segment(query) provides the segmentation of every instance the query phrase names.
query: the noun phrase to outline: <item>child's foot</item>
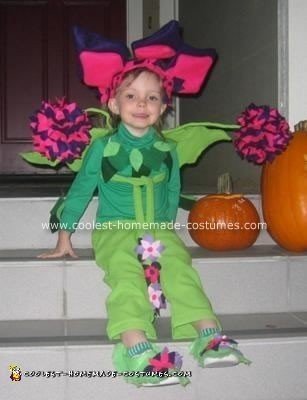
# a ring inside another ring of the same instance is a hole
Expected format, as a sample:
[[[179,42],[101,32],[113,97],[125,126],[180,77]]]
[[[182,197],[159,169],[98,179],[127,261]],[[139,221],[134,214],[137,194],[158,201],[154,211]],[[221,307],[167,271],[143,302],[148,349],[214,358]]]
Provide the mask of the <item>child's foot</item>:
[[[188,378],[179,376],[182,363],[182,358],[178,352],[168,352],[168,348],[164,348],[162,351],[151,343],[151,349],[149,349],[140,354],[132,356],[128,354],[128,350],[121,342],[115,346],[113,353],[113,362],[119,376],[123,376],[126,381],[134,384],[137,386],[154,386],[180,384],[184,386],[190,382]]]
[[[235,366],[241,363],[249,365],[252,362],[247,359],[244,356],[237,348],[237,342],[231,339],[224,335],[223,336],[219,333],[217,333],[210,337],[200,337],[195,340],[192,344],[190,350],[191,353],[198,362],[201,367],[206,368],[229,367]]]

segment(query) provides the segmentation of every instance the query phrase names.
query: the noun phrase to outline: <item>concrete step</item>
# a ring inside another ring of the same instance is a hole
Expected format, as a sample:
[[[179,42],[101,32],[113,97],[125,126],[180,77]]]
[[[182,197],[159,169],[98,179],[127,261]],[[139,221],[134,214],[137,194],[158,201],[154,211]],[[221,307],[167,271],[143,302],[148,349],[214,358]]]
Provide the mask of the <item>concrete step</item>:
[[[161,319],[157,328],[161,346],[165,345],[180,352],[184,357],[183,371],[191,373],[191,384],[184,388],[180,386],[172,386],[161,388],[136,388],[125,383],[121,377],[112,378],[104,377],[80,377],[64,376],[71,371],[71,375],[79,371],[96,371],[108,373],[114,371],[111,359],[113,345],[107,342],[103,333],[105,329],[105,320],[61,320],[0,322],[0,377],[1,399],[10,400],[50,400],[94,400],[102,398],[117,400],[121,398],[134,400],[164,398],[170,400],[180,399],[185,400],[196,400],[204,398],[214,400],[306,400],[307,386],[306,372],[307,368],[307,313],[274,313],[276,314],[234,315],[219,316],[227,334],[239,340],[241,349],[252,362],[250,366],[241,365],[233,368],[213,369],[200,369],[189,354],[189,342],[171,342],[169,334],[169,322],[167,318]],[[23,374],[20,382],[12,382],[9,378],[9,367],[12,363],[19,366]],[[59,372],[58,377],[26,377],[33,372],[44,374]]]
[[[0,228],[0,249],[23,249],[50,248],[54,247],[56,240],[56,235],[52,235],[45,225],[49,220],[49,214],[57,199],[56,197],[49,197],[17,198],[0,198],[0,219],[1,223]],[[77,230],[73,238],[74,245],[79,248],[87,248],[91,247],[91,230],[94,224],[95,216],[97,205],[97,198],[94,198],[80,222],[80,229]],[[177,232],[187,246],[197,246],[191,239],[186,227],[188,212],[180,209],[176,221],[181,225]],[[263,226],[255,245],[271,245],[275,244]],[[253,202],[259,213],[262,219],[261,203],[259,195],[248,195],[247,197]]]
[[[110,289],[102,282],[103,273],[95,264],[90,250],[78,249],[79,259],[40,260],[35,257],[41,250],[0,250],[0,320],[26,320],[106,318],[105,301]],[[307,311],[307,253],[295,254],[289,253],[276,246],[263,246],[259,245],[243,251],[229,252],[210,252],[197,247],[189,248],[196,269],[217,314],[233,314],[294,312]],[[170,306],[166,311],[162,310],[162,316],[169,316]]]
[[[248,400],[307,400],[307,270],[306,265],[307,253],[295,254],[287,252],[275,245],[264,229],[255,246],[243,251],[227,252],[210,252],[195,246],[184,226],[187,219],[187,212],[180,210],[177,220],[182,226],[178,233],[188,246],[205,289],[227,334],[239,340],[241,349],[253,362],[251,366],[239,366],[234,368],[201,370],[188,354],[189,342],[173,341],[170,334],[170,307],[162,311],[162,317],[156,322],[160,343],[184,354],[184,371],[192,371],[191,384],[184,388],[176,386],[161,388],[136,388],[123,382],[122,378],[92,378],[63,376],[69,371],[114,371],[111,359],[112,347],[105,334],[106,318],[105,301],[110,289],[102,282],[103,274],[95,264],[90,246],[90,229],[76,231],[73,239],[79,259],[41,260],[35,257],[45,249],[54,247],[56,237],[42,227],[42,222],[48,222],[49,212],[56,198],[1,198],[0,203],[1,233],[0,256],[0,400],[57,399],[61,400],[98,399],[155,399],[159,396],[169,399]],[[24,373],[34,371],[63,371],[60,377],[26,377]],[[81,222],[89,227],[93,224],[97,199],[94,199]],[[13,363],[22,369],[23,374],[21,382],[11,382],[8,368]],[[259,195],[250,197],[261,214]]]

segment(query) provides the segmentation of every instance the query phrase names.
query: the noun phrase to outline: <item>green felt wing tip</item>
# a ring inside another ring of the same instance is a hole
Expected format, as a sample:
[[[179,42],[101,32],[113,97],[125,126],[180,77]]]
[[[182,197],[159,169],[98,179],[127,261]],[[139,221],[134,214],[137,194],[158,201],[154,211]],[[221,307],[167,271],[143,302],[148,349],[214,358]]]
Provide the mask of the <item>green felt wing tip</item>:
[[[87,113],[91,113],[101,115],[105,118],[105,123],[106,127],[105,128],[108,133],[111,129],[112,131],[111,117],[109,113],[107,111],[100,109],[92,107],[85,109],[86,114]]]
[[[82,158],[74,160],[72,163],[66,163],[67,167],[73,171],[74,172],[78,172],[80,169],[83,161],[83,157],[84,155],[83,153]]]
[[[110,130],[106,128],[93,128],[89,130],[92,139],[91,140],[91,141],[96,140],[98,138],[103,137],[110,133]]]
[[[54,167],[58,165],[59,164],[59,160],[51,161],[46,158],[39,153],[35,152],[24,152],[18,154],[25,160],[31,164],[45,165],[49,165],[50,167]]]
[[[163,133],[166,139],[171,139],[177,143],[177,148],[176,146],[180,166],[194,163],[205,149],[216,142],[223,141],[232,141],[231,137],[224,130],[235,130],[240,127],[237,125],[229,125],[214,123],[196,122],[198,123],[191,123],[179,126],[179,127],[165,131]]]

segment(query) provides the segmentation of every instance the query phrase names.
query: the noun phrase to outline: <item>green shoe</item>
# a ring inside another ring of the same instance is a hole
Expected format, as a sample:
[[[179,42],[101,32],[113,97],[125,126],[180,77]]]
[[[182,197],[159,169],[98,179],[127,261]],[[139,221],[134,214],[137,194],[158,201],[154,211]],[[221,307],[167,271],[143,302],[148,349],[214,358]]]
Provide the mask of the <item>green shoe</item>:
[[[190,347],[190,351],[193,356],[198,362],[201,367],[206,368],[228,367],[235,366],[241,363],[247,364],[247,365],[251,364],[251,361],[245,358],[243,354],[237,349],[237,342],[231,339],[224,335],[217,334],[209,337],[200,337],[195,340]]]
[[[184,376],[184,373],[180,371],[182,363],[182,358],[178,352],[168,352],[168,348],[165,348],[161,351],[158,347],[152,344],[152,349],[146,351],[139,355],[133,356],[128,355],[127,349],[121,342],[115,346],[113,353],[113,362],[118,376],[123,376],[126,381],[137,386],[156,386],[176,384],[186,385],[190,382],[188,378]]]

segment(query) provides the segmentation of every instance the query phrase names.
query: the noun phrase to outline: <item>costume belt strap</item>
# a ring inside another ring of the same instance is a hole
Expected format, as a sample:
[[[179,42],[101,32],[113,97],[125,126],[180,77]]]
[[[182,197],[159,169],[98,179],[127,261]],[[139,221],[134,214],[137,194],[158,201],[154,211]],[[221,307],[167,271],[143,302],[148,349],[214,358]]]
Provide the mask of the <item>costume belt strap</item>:
[[[117,174],[113,176],[111,180],[114,181],[124,183],[128,183],[133,185],[133,193],[135,213],[135,217],[136,221],[141,223],[148,222],[154,222],[154,184],[160,183],[164,180],[166,175],[165,173],[161,173],[152,177],[140,176],[142,177],[125,177]],[[142,186],[146,186],[146,214],[144,214],[142,196]]]

